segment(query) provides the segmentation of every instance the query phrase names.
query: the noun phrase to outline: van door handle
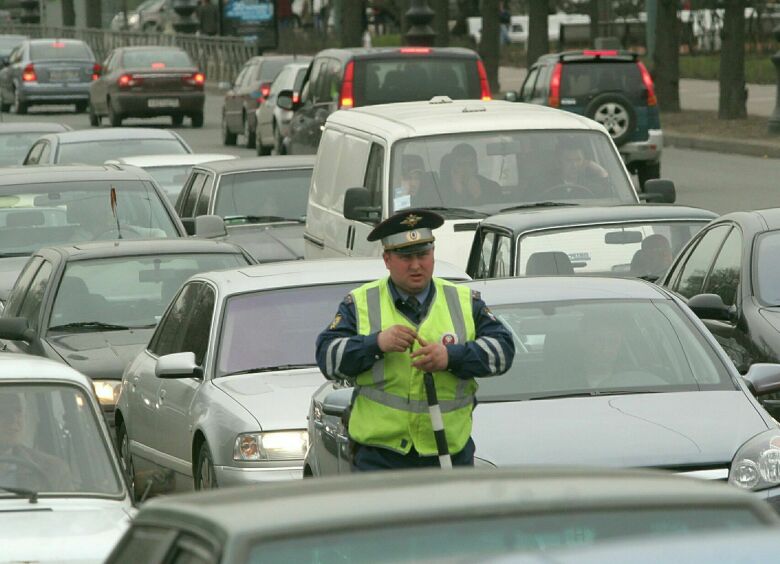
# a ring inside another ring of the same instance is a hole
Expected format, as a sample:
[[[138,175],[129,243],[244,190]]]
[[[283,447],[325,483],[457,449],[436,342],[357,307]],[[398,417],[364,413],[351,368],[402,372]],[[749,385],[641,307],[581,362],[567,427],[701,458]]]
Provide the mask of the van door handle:
[[[346,236],[346,243],[345,245],[347,249],[351,249],[352,235],[354,229],[354,225],[349,225],[348,228]]]

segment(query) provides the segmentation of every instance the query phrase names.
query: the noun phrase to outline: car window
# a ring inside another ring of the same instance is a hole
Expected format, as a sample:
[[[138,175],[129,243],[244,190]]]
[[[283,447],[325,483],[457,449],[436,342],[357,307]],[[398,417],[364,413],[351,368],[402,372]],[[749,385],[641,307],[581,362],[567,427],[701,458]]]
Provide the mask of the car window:
[[[324,58],[315,63],[315,67],[312,73],[312,79],[310,82],[310,93],[315,103],[323,102],[328,100],[329,84],[329,76],[327,70],[330,59]]]
[[[43,151],[44,143],[40,142],[36,143],[30,151],[25,161],[25,165],[35,165],[39,163],[41,155]]]
[[[370,197],[370,205],[382,207],[383,168],[385,151],[383,146],[377,143],[373,143],[370,150],[366,172],[364,186],[368,189]],[[409,202],[404,203],[398,199],[409,198],[408,194],[397,193],[395,188],[393,196],[395,202],[393,206],[397,209],[403,209],[409,207]]]
[[[273,82],[270,91],[270,95],[275,95],[280,91],[284,89],[291,89],[292,87],[291,80],[293,71],[289,68],[284,68],[279,74]]]
[[[539,74],[534,86],[531,99],[536,100],[541,100],[545,99],[548,90],[550,78],[552,73],[553,65],[545,65],[540,67]]]
[[[532,97],[534,86],[539,73],[539,67],[532,68],[523,84],[521,92],[521,100],[526,101],[530,101]]]
[[[561,97],[576,98],[590,96],[607,91],[620,91],[635,95],[643,94],[645,88],[638,65],[634,62],[601,62],[570,62],[562,66],[561,81]]]
[[[12,290],[3,313],[5,317],[13,317],[18,316],[19,309],[24,299],[31,282],[43,261],[41,257],[34,256],[28,261],[17,279]]]
[[[720,225],[707,231],[698,242],[688,257],[679,280],[672,289],[684,297],[689,298],[700,293],[706,276],[712,264],[714,258],[724,239],[731,228],[727,225]]]
[[[753,268],[755,269],[756,293],[763,303],[772,306],[780,306],[780,261],[776,259],[780,254],[780,231],[771,231],[759,235],[756,242],[756,250],[753,256]]]
[[[194,66],[188,55],[183,51],[171,49],[160,49],[138,50],[133,50],[125,51],[122,60],[123,67],[129,69],[155,69],[191,67]]]
[[[213,317],[213,313],[215,302],[215,293],[212,287],[202,283],[195,302],[192,306],[189,319],[184,329],[185,333],[184,337],[185,351],[195,353],[195,363],[202,367],[208,347],[211,324]]]
[[[39,132],[15,132],[6,134],[0,134],[0,166],[4,166],[22,164],[32,145],[43,133]]]
[[[342,152],[341,148],[344,134],[334,129],[326,128],[323,133],[319,147],[318,164],[315,168],[310,193],[310,198],[313,202],[330,209],[339,209],[339,202],[343,202],[343,189],[335,185],[339,156]]]
[[[211,544],[206,541],[191,534],[184,533],[178,537],[171,554],[167,562],[173,564],[217,564],[218,561],[217,556]]]
[[[496,278],[507,277],[512,275],[511,268],[511,239],[505,235],[501,235],[497,237],[495,257],[495,265],[492,276]]]
[[[206,173],[202,172],[196,172],[186,197],[181,213],[181,217],[186,218],[192,217],[194,214],[194,209],[201,191],[206,181],[207,177]]]
[[[290,63],[292,59],[288,59],[265,59],[259,67],[259,69],[255,76],[255,80],[261,82],[271,82],[275,80],[286,64]]]
[[[51,149],[51,144],[48,142],[43,142],[42,145],[42,149],[38,158],[38,163],[47,163],[50,161]]]
[[[303,86],[303,82],[305,78],[307,69],[305,68],[301,68],[296,73],[293,85],[290,87],[296,92],[300,92]]]
[[[146,171],[151,175],[164,191],[168,197],[170,201],[175,203],[189,175],[192,165],[172,165],[170,166],[164,166],[144,167]]]
[[[482,230],[483,235],[482,242],[480,249],[479,261],[473,278],[485,278],[489,277],[491,268],[496,233],[492,231]]]
[[[177,139],[172,138],[170,139],[141,139],[107,140],[60,144],[56,162],[60,164],[71,164],[75,163],[101,165],[107,160],[119,157],[129,157],[142,155],[165,154],[186,154],[191,152]]]
[[[211,174],[205,176],[203,187],[198,197],[194,213],[194,216],[204,215],[208,213],[209,205],[212,193],[213,194],[214,180]]]
[[[312,169],[299,169],[255,171],[227,174],[221,176],[217,190],[215,204],[215,213],[223,217],[232,224],[243,222],[263,221],[263,218],[283,218],[298,221],[305,220]]]
[[[52,266],[50,262],[44,260],[32,281],[26,294],[19,310],[18,316],[27,319],[29,328],[38,331],[40,314],[44,295],[52,272]]]
[[[66,42],[54,40],[45,42],[35,42],[30,44],[30,60],[34,61],[75,59],[76,60],[92,60],[94,57],[86,44],[78,42]]]
[[[192,282],[185,285],[165,314],[150,343],[149,349],[153,354],[160,356],[187,351],[187,345],[185,338],[192,311],[197,303],[203,283],[199,282]]]
[[[740,229],[734,228],[729,234],[722,246],[714,263],[712,270],[707,278],[704,288],[703,293],[717,294],[721,297],[725,305],[730,306],[735,304],[736,294],[740,281],[742,241]]]
[[[136,564],[141,562],[158,563],[163,561],[177,535],[177,530],[140,525],[134,525],[121,540],[117,550],[108,561],[112,564]]]

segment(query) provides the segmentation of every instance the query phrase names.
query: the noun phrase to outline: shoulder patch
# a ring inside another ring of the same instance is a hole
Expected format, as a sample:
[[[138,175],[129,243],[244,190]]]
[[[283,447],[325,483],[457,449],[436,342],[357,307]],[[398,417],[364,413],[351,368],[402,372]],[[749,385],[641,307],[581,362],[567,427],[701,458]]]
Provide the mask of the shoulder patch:
[[[347,294],[343,301],[344,304],[349,305],[353,303],[353,297],[351,293],[349,294]]]
[[[480,292],[476,290],[472,290],[471,292],[473,301],[474,300],[480,300],[481,298],[481,294]]]
[[[337,314],[332,322],[329,327],[330,331],[336,329],[341,322],[343,317],[339,314]]]

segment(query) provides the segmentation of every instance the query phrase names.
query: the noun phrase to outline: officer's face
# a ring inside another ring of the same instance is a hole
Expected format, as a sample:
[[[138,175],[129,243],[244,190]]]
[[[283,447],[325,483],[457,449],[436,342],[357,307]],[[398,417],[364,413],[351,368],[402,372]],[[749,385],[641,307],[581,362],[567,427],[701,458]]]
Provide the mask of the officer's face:
[[[384,252],[384,260],[393,282],[398,288],[409,294],[416,294],[424,290],[431,281],[434,265],[434,258],[433,249],[422,252],[411,254],[402,254],[391,252]]]

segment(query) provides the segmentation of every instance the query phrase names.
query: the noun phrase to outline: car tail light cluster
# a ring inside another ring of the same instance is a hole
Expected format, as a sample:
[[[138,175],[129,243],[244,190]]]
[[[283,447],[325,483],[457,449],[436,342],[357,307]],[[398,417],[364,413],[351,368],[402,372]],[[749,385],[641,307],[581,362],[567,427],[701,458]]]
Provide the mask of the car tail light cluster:
[[[556,108],[560,107],[560,99],[561,83],[562,67],[562,63],[556,63],[553,69],[550,81],[548,105]]]
[[[637,62],[642,78],[645,87],[647,91],[647,102],[648,106],[657,106],[657,99],[654,92],[654,84],[651,76],[649,72],[645,66],[642,62]]]
[[[31,63],[24,67],[22,74],[22,78],[23,82],[33,82],[37,81],[37,77],[34,65]]]
[[[478,59],[477,63],[480,82],[481,96],[481,100],[486,101],[490,101],[492,98],[488,80],[486,70],[482,61]]]
[[[205,74],[201,72],[197,72],[190,75],[183,77],[183,81],[185,84],[192,85],[199,87],[203,87],[205,83]]]
[[[100,64],[96,63],[93,66],[91,76],[91,80],[94,80],[93,81],[98,79],[102,73],[102,67]]]
[[[405,47],[399,49],[399,52],[403,54],[428,54],[432,52],[431,48],[427,47]]]
[[[260,86],[260,95],[257,99],[257,102],[260,104],[264,102],[268,97],[270,93],[271,87],[270,83],[262,83]],[[295,100],[292,101],[295,102]]]
[[[118,82],[118,86],[121,88],[127,88],[140,85],[144,82],[142,78],[131,74],[124,74],[119,77]]]
[[[346,66],[339,99],[339,108],[348,109],[354,106],[353,90],[354,86],[354,61],[349,61]]]

